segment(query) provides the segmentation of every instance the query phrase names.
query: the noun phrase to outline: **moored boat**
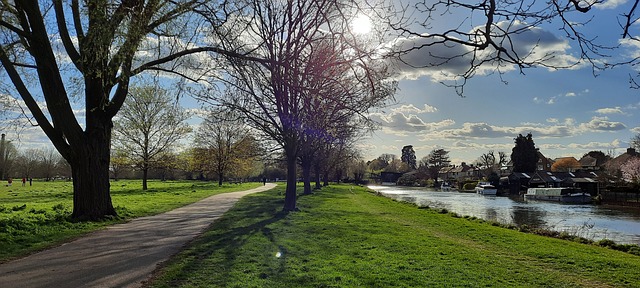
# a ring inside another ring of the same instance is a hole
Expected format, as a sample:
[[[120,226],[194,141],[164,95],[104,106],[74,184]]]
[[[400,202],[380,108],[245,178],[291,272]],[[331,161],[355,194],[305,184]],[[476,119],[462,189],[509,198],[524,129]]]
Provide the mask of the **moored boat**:
[[[441,185],[441,191],[452,191],[452,188],[450,183],[448,182],[443,182]]]
[[[475,188],[475,190],[477,194],[486,195],[496,195],[497,193],[497,188],[489,183],[490,182],[479,182]]]
[[[562,188],[529,188],[524,196],[525,200],[532,200],[553,201],[565,203],[573,203],[580,204],[591,203],[592,200],[590,194],[583,192],[579,189],[567,187]]]

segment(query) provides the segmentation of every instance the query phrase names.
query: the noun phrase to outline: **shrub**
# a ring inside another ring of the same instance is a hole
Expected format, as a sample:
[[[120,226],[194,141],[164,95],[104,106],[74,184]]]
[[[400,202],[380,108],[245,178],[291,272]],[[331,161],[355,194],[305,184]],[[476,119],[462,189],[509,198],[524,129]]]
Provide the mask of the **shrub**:
[[[469,183],[465,183],[463,187],[463,190],[474,190],[475,186],[477,186],[477,182],[467,182]]]
[[[415,186],[417,179],[415,175],[409,175],[405,174],[398,179],[397,184],[397,185],[402,186]]]
[[[27,205],[25,204],[21,205],[23,206],[17,206],[17,205],[13,207],[12,206],[12,211],[18,211],[25,210]]]

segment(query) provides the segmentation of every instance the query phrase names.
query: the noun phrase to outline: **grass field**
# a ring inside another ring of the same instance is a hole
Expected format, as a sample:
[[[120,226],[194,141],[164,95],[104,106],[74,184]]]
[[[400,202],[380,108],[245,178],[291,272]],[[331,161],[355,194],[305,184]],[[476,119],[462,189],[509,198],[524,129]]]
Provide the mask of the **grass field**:
[[[640,287],[640,257],[630,254],[601,247],[524,233],[495,226],[482,220],[461,218],[404,203],[399,203],[368,192],[364,188],[348,186],[330,186],[312,195],[298,198],[301,211],[286,215],[279,212],[283,204],[283,184],[273,190],[245,197],[206,233],[173,259],[156,276],[150,287],[461,287]]]
[[[235,184],[218,187],[216,183],[189,181],[150,181],[148,191],[141,191],[141,180],[121,180],[111,182],[111,189],[112,201],[120,218],[101,222],[71,222],[69,218],[72,211],[72,183],[68,181],[40,182],[35,180],[32,187],[28,183],[23,187],[20,181],[15,181],[11,187],[7,187],[5,182],[0,188],[0,261],[5,261],[10,258],[22,255],[60,243],[91,231],[136,217],[146,216],[161,213],[196,201],[215,194],[250,189],[263,184],[259,183]]]

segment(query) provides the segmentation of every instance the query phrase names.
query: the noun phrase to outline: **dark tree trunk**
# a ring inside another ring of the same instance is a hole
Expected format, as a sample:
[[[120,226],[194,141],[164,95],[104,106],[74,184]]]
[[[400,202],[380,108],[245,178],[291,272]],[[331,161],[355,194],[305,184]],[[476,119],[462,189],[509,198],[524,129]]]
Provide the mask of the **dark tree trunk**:
[[[312,193],[311,186],[311,165],[310,161],[306,160],[305,162],[303,159],[302,165],[302,169],[304,186],[304,190],[303,195],[308,195]]]
[[[297,165],[296,157],[295,153],[287,153],[287,183],[283,211],[289,212],[292,211],[296,211],[296,199],[297,195],[296,192],[297,178],[296,180],[297,175],[296,171]]]
[[[223,185],[223,174],[221,173],[217,174],[219,175],[218,180],[218,185],[221,186]]]
[[[322,186],[321,185],[321,177],[320,168],[318,163],[317,162],[314,166],[315,178],[315,189],[320,190]]]
[[[104,218],[106,216],[116,216],[117,214],[112,204],[110,193],[109,172],[110,150],[110,130],[100,133],[95,133],[86,136],[83,144],[72,152],[70,164],[72,169],[73,185],[73,209],[72,218],[78,220],[96,220]]]
[[[323,180],[323,186],[325,186],[325,187],[329,185],[329,171],[328,169],[324,171]]]
[[[148,178],[148,171],[149,169],[147,165],[145,165],[142,170],[143,170],[142,188],[142,190],[148,190],[147,180]]]

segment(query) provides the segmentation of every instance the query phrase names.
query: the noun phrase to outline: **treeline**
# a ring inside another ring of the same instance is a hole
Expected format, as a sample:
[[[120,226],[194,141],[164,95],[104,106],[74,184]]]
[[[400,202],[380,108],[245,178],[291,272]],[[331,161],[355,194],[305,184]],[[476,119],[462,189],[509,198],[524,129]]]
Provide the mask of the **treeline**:
[[[6,140],[4,133],[0,142],[0,179],[4,181],[11,178],[15,179],[28,178],[42,179],[47,181],[55,179],[69,179],[71,176],[71,169],[67,162],[63,159],[57,151],[52,148],[30,149],[19,150],[12,141]]]

